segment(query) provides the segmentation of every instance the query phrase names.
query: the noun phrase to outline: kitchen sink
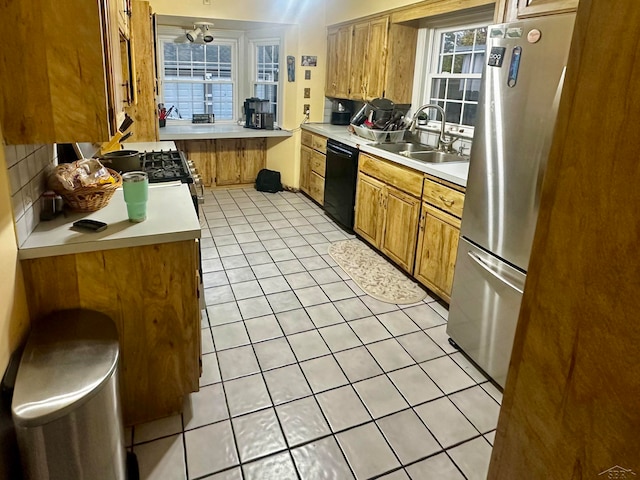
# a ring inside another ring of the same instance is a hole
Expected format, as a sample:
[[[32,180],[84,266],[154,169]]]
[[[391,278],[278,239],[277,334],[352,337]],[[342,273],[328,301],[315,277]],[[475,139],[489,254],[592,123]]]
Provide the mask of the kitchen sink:
[[[406,152],[410,153],[417,152],[428,152],[435,151],[433,147],[426,145],[418,143],[410,142],[401,142],[397,143],[384,143],[375,145],[375,147],[392,153],[401,154],[401,152]]]
[[[408,142],[403,142],[399,143],[376,144],[375,147],[391,153],[394,153],[412,159],[429,163],[464,162],[469,160],[469,156],[463,156],[453,153],[449,153],[436,150],[431,146],[418,143]]]
[[[469,156],[464,156],[457,154],[438,151],[431,151],[427,152],[409,152],[404,155],[402,151],[400,154],[409,158],[430,163],[462,162],[465,162],[469,160]]]

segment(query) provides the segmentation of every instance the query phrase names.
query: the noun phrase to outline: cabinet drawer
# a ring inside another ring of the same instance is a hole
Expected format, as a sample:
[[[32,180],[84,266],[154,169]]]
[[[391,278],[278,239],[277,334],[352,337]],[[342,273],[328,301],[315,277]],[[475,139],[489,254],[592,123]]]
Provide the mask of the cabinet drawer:
[[[312,136],[312,148],[324,154],[326,154],[326,150],[327,138],[321,136],[313,135]]]
[[[308,146],[309,148],[313,148],[313,134],[310,132],[303,130],[301,133],[301,141],[302,145]]]
[[[428,179],[424,180],[423,200],[438,208],[439,208],[461,219],[464,201],[464,194],[446,186],[432,181]]]
[[[322,205],[324,200],[324,187],[325,179],[312,171],[309,176],[309,195],[317,202]]]
[[[387,161],[380,159],[361,153],[359,159],[359,170],[368,175],[383,181],[419,199],[422,192],[423,174]]]
[[[316,173],[322,177],[325,177],[326,165],[326,156],[316,151],[313,151],[311,159],[311,171]]]

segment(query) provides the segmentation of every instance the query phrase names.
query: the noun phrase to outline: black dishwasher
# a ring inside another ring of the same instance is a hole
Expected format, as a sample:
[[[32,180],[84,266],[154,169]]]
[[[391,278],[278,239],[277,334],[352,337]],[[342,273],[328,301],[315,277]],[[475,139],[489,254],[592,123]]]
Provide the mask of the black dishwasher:
[[[353,231],[357,172],[359,150],[331,139],[327,139],[324,199],[324,207],[327,214],[345,229],[349,231]]]

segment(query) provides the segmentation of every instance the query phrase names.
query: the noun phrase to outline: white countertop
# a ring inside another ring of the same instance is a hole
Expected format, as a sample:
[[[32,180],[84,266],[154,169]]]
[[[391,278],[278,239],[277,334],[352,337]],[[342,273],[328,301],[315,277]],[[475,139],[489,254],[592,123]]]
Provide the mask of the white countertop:
[[[444,163],[429,163],[415,160],[377,148],[374,142],[355,135],[347,131],[347,126],[339,126],[327,124],[311,123],[301,125],[303,129],[325,136],[357,148],[361,151],[367,153],[383,158],[408,167],[421,172],[426,173],[461,186],[466,187],[469,167],[469,161],[452,162]]]
[[[123,149],[127,149],[136,150],[140,152],[162,151],[175,150],[177,149],[176,145],[174,141],[161,141],[157,142],[125,142],[121,145]]]
[[[149,189],[149,198],[147,206],[147,219],[140,223],[131,223],[128,219],[122,188],[116,190],[108,205],[96,212],[88,213],[70,213],[66,218],[62,215],[51,221],[41,221],[19,250],[19,259],[28,259],[156,244],[196,239],[201,235],[200,225],[187,184],[152,184]],[[72,223],[82,218],[94,219],[108,224],[107,229],[98,233],[72,229]]]
[[[167,125],[159,129],[160,133],[159,136],[160,140],[182,140],[205,139],[232,138],[250,138],[273,137],[288,137],[292,136],[292,132],[285,130],[273,130],[245,128],[234,124],[175,124],[167,123]]]

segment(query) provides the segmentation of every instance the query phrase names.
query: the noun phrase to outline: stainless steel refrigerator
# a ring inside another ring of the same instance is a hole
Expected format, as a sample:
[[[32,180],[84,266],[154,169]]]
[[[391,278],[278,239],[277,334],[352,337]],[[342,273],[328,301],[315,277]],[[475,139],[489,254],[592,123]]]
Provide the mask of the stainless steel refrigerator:
[[[497,383],[504,387],[506,379],[537,218],[540,192],[560,99],[575,15],[566,14],[488,27],[486,58],[482,82],[464,206],[447,330],[450,338]]]

